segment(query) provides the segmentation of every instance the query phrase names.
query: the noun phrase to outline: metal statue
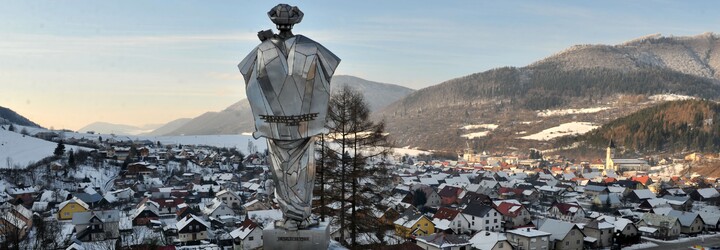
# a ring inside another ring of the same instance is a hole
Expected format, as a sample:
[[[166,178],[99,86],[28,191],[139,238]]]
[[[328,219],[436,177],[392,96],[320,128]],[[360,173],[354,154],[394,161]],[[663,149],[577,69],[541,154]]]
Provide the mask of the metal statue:
[[[313,187],[315,175],[314,150],[315,136],[329,131],[325,128],[326,116],[330,94],[330,80],[341,60],[320,44],[302,35],[294,35],[291,31],[293,26],[302,20],[303,14],[297,7],[284,4],[280,4],[269,10],[268,15],[279,31],[276,35],[271,30],[259,31],[258,36],[262,42],[238,65],[246,83],[246,93],[254,116],[256,131],[252,134],[256,139],[262,137],[267,138],[270,155],[270,164],[275,187],[275,195],[286,220],[278,226],[291,230],[295,230],[315,224],[310,219]]]

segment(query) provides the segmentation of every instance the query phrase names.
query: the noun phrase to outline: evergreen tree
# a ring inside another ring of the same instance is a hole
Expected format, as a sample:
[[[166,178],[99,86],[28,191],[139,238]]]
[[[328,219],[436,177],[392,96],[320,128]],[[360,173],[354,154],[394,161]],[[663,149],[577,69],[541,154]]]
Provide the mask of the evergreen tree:
[[[64,141],[60,141],[55,149],[53,153],[56,157],[60,157],[64,154],[65,150],[65,146],[63,142]]]
[[[72,149],[69,151],[69,155],[68,162],[69,166],[74,167],[76,166],[76,162],[75,155]]]
[[[15,132],[16,129],[15,128],[13,124],[11,123],[8,128],[9,131],[14,132]]]

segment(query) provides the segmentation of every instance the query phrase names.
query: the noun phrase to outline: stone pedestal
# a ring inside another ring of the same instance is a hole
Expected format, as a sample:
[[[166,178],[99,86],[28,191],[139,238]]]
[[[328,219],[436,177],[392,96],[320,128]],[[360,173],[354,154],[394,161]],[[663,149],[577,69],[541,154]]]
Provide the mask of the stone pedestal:
[[[280,228],[267,229],[263,230],[263,249],[270,250],[280,249],[284,250],[327,249],[330,241],[330,228],[328,222],[322,222],[317,226],[295,231],[290,231]]]

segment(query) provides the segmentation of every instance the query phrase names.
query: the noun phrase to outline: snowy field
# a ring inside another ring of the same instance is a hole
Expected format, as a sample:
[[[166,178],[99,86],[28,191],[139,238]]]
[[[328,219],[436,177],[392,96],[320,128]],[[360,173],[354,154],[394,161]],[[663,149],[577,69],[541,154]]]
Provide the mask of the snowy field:
[[[606,110],[611,109],[611,107],[597,107],[593,108],[573,109],[548,110],[546,110],[538,112],[536,116],[540,117],[561,116],[575,114],[582,114],[595,113]]]
[[[493,124],[478,124],[476,125],[467,125],[462,127],[462,129],[466,130],[481,129],[486,129],[493,130],[499,127],[499,125]]]
[[[467,130],[485,129],[485,131],[482,131],[465,134],[464,134],[460,136],[464,138],[471,139],[478,138],[487,136],[490,132],[498,128],[499,126],[500,125],[492,124],[478,124],[474,125],[468,125],[461,127],[462,129]]]
[[[484,131],[480,132],[476,132],[462,135],[460,136],[468,139],[472,139],[477,138],[484,137],[488,135],[490,131]]]
[[[413,156],[415,157],[421,154],[429,155],[433,154],[431,153],[433,152],[420,150],[415,148],[411,148],[408,146],[409,147],[397,148],[393,148],[393,154],[396,155],[401,155],[399,156],[406,155]]]
[[[658,95],[653,95],[648,98],[654,101],[675,101],[682,100],[697,99],[696,97],[674,94],[662,94]]]
[[[586,122],[572,122],[570,123],[565,123],[558,126],[546,129],[538,133],[522,137],[520,137],[521,139],[532,140],[536,140],[545,141],[564,136],[571,135],[583,134],[588,132],[598,127],[598,126],[592,123]]]
[[[10,168],[16,165],[21,167],[25,167],[30,163],[36,162],[46,157],[52,156],[54,151],[58,144],[29,136],[23,136],[22,134],[0,129],[0,168],[3,169]],[[80,149],[88,151],[93,150],[86,148],[67,145],[65,146],[66,151],[72,149],[76,151]]]

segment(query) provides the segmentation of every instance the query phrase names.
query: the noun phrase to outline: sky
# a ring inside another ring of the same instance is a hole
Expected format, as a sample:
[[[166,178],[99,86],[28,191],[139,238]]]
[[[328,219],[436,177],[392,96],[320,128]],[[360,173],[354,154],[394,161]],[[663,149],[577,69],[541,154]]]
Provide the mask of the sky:
[[[244,83],[236,65],[259,43],[256,32],[275,28],[265,13],[278,3],[266,1],[170,1],[110,0],[104,1],[76,0],[70,1],[40,0],[32,1],[10,0],[2,3],[0,17],[0,106],[9,108],[47,128],[77,130],[90,123],[100,121],[128,125],[161,124],[183,117],[192,118],[209,111],[219,111],[244,98]],[[293,28],[293,33],[307,36],[321,43],[342,59],[336,74],[348,75],[420,89],[454,78],[503,66],[524,66],[577,44],[616,44],[649,34],[685,36],[711,32],[720,33],[719,1],[405,1],[286,1],[305,12],[304,20]]]

